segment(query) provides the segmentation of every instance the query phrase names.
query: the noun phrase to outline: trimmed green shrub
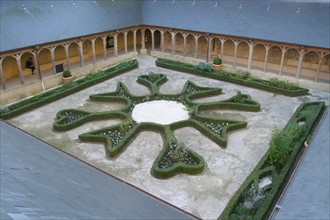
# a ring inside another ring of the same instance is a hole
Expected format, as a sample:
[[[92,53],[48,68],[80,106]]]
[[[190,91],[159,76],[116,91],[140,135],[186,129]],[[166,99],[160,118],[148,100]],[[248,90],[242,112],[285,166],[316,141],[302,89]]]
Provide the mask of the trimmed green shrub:
[[[30,98],[25,99],[16,103],[3,107],[4,110],[0,111],[0,119],[8,119],[19,115],[31,110],[42,106],[50,103],[56,100],[60,99],[73,93],[89,87],[119,75],[133,69],[138,67],[138,63],[137,60],[130,60],[109,68],[96,74],[92,74],[86,78],[82,78],[71,82],[65,83],[61,86],[51,90],[42,93]]]
[[[222,63],[222,59],[220,57],[216,57],[215,59],[214,57],[213,64],[217,65],[221,65]]]
[[[285,179],[291,168],[301,147],[311,131],[312,127],[320,114],[324,106],[324,102],[311,102],[301,104],[282,131],[275,131],[270,143],[269,149],[259,162],[255,168],[246,179],[231,199],[224,210],[220,217],[222,220],[237,219],[256,219],[254,220],[264,219],[266,214],[274,200],[278,195],[280,190],[284,183]],[[266,173],[271,176],[272,184],[265,189],[265,193],[260,201],[258,201],[258,208],[252,210],[243,205],[244,203],[249,200],[246,196],[252,183],[258,182],[261,178],[265,176]],[[304,122],[302,124],[302,117]]]
[[[222,70],[218,71],[213,70],[210,72],[201,70],[196,66],[189,64],[181,63],[177,61],[168,60],[166,59],[162,59],[158,58],[156,61],[157,66],[174,70],[188,73],[196,75],[210,78],[249,87],[285,95],[288,96],[300,96],[308,94],[309,89],[302,88],[295,85],[295,84],[279,80],[272,80],[271,83],[269,81],[256,78],[251,76],[250,72],[242,71],[236,74],[227,72]]]

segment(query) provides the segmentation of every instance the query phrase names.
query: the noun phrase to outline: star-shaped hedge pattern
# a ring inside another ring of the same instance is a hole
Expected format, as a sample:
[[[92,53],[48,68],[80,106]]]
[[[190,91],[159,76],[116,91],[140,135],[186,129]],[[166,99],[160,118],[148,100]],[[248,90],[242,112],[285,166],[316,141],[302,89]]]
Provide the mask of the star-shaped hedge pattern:
[[[159,92],[159,87],[168,80],[165,74],[157,74],[151,73],[139,76],[137,82],[147,87],[150,91],[150,95],[138,96],[131,94],[124,84],[120,82],[114,92],[96,94],[89,96],[92,101],[115,102],[122,102],[127,103],[123,109],[114,111],[94,112],[90,112],[74,109],[69,109],[58,111],[54,125],[54,129],[58,131],[66,131],[72,129],[90,121],[109,119],[122,119],[122,123],[117,125],[112,126],[89,132],[79,135],[80,141],[97,142],[104,143],[106,147],[106,154],[111,157],[119,155],[140,132],[147,131],[154,131],[162,134],[164,141],[163,148],[153,163],[152,174],[158,178],[167,178],[179,173],[196,174],[202,172],[205,165],[204,159],[195,152],[188,148],[182,143],[178,141],[174,134],[174,130],[185,127],[193,127],[209,138],[221,147],[225,148],[227,144],[227,136],[229,131],[243,128],[247,126],[247,122],[227,120],[217,117],[203,115],[199,112],[207,110],[230,109],[249,111],[260,111],[260,104],[252,100],[249,95],[239,93],[231,98],[224,100],[208,103],[195,103],[194,99],[222,94],[222,89],[218,88],[202,87],[197,85],[190,81],[186,82],[181,92],[177,94],[163,94]],[[132,111],[137,104],[154,100],[164,100],[180,102],[184,105],[190,116],[189,119],[175,122],[167,125],[145,122],[138,123],[133,120],[132,115]]]

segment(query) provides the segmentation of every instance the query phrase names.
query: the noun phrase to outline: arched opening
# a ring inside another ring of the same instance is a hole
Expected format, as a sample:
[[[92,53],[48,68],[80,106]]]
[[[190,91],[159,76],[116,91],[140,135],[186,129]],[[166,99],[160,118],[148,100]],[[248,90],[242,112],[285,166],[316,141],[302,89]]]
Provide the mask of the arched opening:
[[[244,41],[238,43],[237,48],[236,62],[238,66],[240,66],[247,67],[248,65],[249,49],[249,44]]]
[[[253,69],[263,70],[264,66],[264,63],[266,54],[266,50],[264,46],[265,45],[260,44],[256,44],[253,49],[252,61],[252,65],[251,65]]]
[[[141,29],[138,29],[136,32],[136,42],[137,46],[136,44],[137,51],[138,50],[142,48],[142,34]]]
[[[114,55],[114,39],[113,35],[108,35],[106,38],[106,57],[113,57]]]
[[[208,51],[208,45],[207,38],[203,35],[198,38],[198,52],[197,57],[202,59],[206,59],[206,58]]]
[[[63,64],[63,70],[68,70],[68,67],[66,59],[65,50],[64,46],[60,45],[56,46],[56,47],[54,51],[55,65],[59,65]]]
[[[5,80],[14,79],[12,78],[18,77],[19,73],[18,74],[18,69],[17,62],[15,58],[11,56],[8,56],[4,58],[2,62],[2,67]]]
[[[100,60],[104,59],[103,43],[103,39],[101,37],[97,37],[99,38],[96,38],[94,45],[95,49],[96,60]]]
[[[87,65],[91,63],[93,63],[93,56],[91,42],[89,39],[86,39],[83,43],[83,54],[84,64]]]
[[[166,31],[164,33],[164,52],[171,52],[172,50],[172,37],[170,32]]]
[[[145,29],[145,37],[144,42],[145,40],[145,45],[146,49],[151,49],[152,47],[152,35],[150,30],[149,29]]]
[[[234,63],[234,56],[235,46],[232,40],[227,39],[224,44],[223,48],[224,52],[224,54],[223,58],[222,58],[224,62],[232,64]]]
[[[38,75],[35,73],[37,72],[35,68],[34,72],[34,75],[32,75],[32,70],[28,68],[26,68],[26,63],[29,58],[32,58],[32,63],[33,61],[34,66],[36,66],[36,64],[34,56],[31,52],[26,52],[22,54],[20,60],[23,76],[28,76],[24,79],[28,80],[32,78],[29,76],[34,76]]]
[[[51,57],[51,53],[49,49],[47,48],[42,48],[38,53],[39,64],[40,72],[42,76],[51,75],[53,75],[54,74],[52,70],[53,69],[53,65]]]
[[[328,83],[330,82],[330,54],[327,54],[327,55],[323,57],[322,62],[321,60],[320,70],[317,81],[319,82],[323,82]]]
[[[297,72],[297,68],[299,60],[299,53],[296,49],[292,48],[291,48],[287,50],[284,57],[284,61],[282,73],[284,75],[288,75],[294,77],[296,77]]]
[[[190,56],[193,57],[195,52],[195,39],[193,35],[192,34],[188,34],[186,38],[186,56]]]
[[[311,80],[316,79],[319,60],[319,55],[315,52],[311,51],[307,53],[306,53],[303,59],[301,71],[300,76],[300,78],[303,78]]]
[[[183,55],[184,49],[184,39],[182,33],[177,33],[175,36],[175,52],[179,54],[182,53]]]
[[[128,31],[127,36],[127,50],[128,52],[132,52],[134,49],[134,36],[132,31]]]
[[[267,67],[265,71],[266,71],[278,74],[280,70],[281,59],[282,55],[282,51],[280,47],[276,46],[273,46],[269,49],[268,54],[267,63]]]
[[[75,43],[71,43],[69,47],[69,56],[70,68],[72,69],[78,67],[80,67],[80,63],[79,65],[80,59],[79,52],[79,48],[78,44],[74,42]]]
[[[117,36],[117,43],[118,55],[126,53],[125,52],[125,40],[124,33],[120,32]]]
[[[161,47],[161,32],[159,30],[155,30],[154,33],[154,48],[159,50]]]
[[[210,41],[211,45],[211,57],[212,61],[215,57],[221,57],[221,41],[217,38],[213,38],[211,42]]]

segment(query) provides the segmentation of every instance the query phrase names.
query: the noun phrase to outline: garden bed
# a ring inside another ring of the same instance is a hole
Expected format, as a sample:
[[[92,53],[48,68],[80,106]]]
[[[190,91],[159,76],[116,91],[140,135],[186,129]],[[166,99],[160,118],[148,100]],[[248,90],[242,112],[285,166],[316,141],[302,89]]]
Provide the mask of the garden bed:
[[[132,60],[130,61],[123,62],[117,65],[104,70],[89,73],[84,77],[71,82],[65,83],[61,86],[58,87],[39,94],[35,96],[31,97],[7,106],[1,107],[0,112],[0,119],[8,119],[14,117],[41,106],[47,104],[81,90],[87,88],[104,81],[112,78],[126,72],[138,67],[138,63],[137,60]]]
[[[308,95],[309,90],[304,88],[299,87],[295,84],[287,81],[278,80],[277,78],[273,78],[269,80],[260,79],[252,76],[249,72],[244,72],[232,73],[222,70],[217,71],[212,69],[211,65],[201,63],[198,65],[186,64],[186,63],[159,58],[155,61],[157,66],[174,70],[214,79],[232,83],[254,88],[293,97],[296,96]]]

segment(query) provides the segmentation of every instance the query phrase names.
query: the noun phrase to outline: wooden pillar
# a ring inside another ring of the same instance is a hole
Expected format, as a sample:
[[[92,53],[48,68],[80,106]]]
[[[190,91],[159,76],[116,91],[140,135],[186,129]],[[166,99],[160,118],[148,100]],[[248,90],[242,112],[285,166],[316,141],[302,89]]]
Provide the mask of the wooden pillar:
[[[221,43],[221,58],[223,61],[224,51],[224,44],[226,40],[227,39],[219,39]]]
[[[319,53],[319,59],[317,71],[315,79],[315,82],[318,82],[319,80],[319,75],[323,59],[325,55],[325,53],[321,53],[320,55]]]
[[[206,62],[210,62],[211,57],[212,43],[213,37],[208,37],[207,40],[208,46],[208,50],[207,55]]]

